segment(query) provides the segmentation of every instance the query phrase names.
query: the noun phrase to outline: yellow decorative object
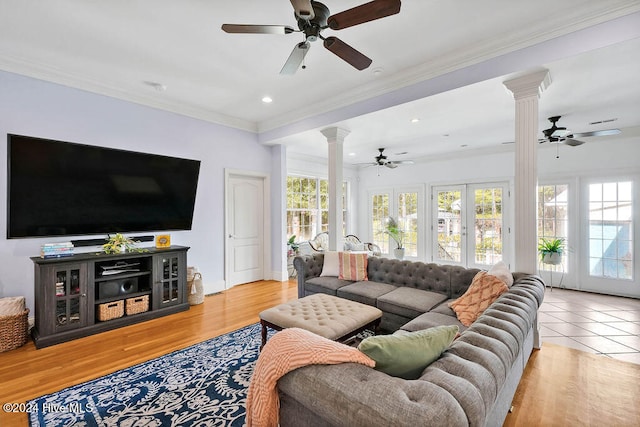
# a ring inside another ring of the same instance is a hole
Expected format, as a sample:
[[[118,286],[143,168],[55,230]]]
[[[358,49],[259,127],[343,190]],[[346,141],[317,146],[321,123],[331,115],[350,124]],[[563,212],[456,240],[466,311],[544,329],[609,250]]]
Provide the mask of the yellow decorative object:
[[[170,235],[159,235],[157,236],[156,237],[156,248],[167,248],[171,246],[171,242]]]

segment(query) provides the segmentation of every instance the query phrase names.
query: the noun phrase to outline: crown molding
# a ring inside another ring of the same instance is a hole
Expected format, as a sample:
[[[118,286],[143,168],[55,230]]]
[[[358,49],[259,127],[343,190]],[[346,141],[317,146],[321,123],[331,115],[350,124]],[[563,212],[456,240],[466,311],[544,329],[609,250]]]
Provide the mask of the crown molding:
[[[170,102],[153,97],[127,91],[117,87],[90,79],[80,75],[63,71],[57,68],[27,61],[17,58],[4,55],[0,57],[0,69],[9,72],[93,93],[185,116],[216,124],[255,133],[259,131],[256,123],[179,102]]]

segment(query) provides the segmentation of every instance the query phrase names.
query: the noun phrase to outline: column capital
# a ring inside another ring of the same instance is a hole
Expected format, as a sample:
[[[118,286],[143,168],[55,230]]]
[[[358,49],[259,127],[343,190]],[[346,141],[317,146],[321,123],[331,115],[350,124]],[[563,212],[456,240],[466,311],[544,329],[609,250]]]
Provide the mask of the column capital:
[[[321,130],[321,133],[326,137],[328,142],[336,141],[339,142],[343,142],[346,137],[350,134],[350,131],[342,128],[336,127],[330,127]]]
[[[551,83],[551,77],[548,69],[542,69],[541,70],[531,73],[519,76],[503,82],[507,89],[512,92],[515,100],[527,97],[534,96],[539,97],[543,90],[545,90]]]

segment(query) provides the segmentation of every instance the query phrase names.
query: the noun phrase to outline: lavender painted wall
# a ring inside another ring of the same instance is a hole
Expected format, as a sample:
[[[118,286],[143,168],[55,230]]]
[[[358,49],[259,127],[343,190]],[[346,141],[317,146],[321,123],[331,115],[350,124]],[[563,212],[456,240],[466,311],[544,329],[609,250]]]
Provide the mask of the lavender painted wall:
[[[0,203],[5,207],[0,210],[0,224],[6,224],[6,133],[12,133],[193,159],[202,160],[192,231],[170,232],[173,244],[189,246],[188,263],[198,267],[203,276],[206,294],[224,290],[224,168],[255,171],[270,174],[274,183],[280,181],[281,170],[272,170],[280,165],[272,157],[273,147],[260,145],[255,134],[95,94],[10,73],[0,72]],[[63,238],[7,240],[4,229],[0,236],[0,296],[22,295],[27,297],[28,306],[33,310],[34,279],[33,265],[29,257],[38,255],[41,243],[68,240]],[[268,275],[279,269],[283,261],[281,257],[272,257],[271,266],[265,269]],[[281,211],[274,209],[272,213],[272,223],[279,224]],[[281,232],[281,227],[273,227],[272,236],[278,236]]]

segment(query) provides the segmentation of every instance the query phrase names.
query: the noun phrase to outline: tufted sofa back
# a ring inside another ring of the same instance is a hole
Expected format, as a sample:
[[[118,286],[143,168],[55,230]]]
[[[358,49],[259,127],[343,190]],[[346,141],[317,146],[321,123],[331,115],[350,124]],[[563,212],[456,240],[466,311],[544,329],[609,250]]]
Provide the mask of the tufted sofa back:
[[[399,286],[409,287],[446,294],[450,298],[458,298],[466,291],[479,269],[448,265],[408,261],[379,257],[369,257],[367,271],[369,280]],[[324,254],[319,253],[295,258],[294,265],[298,271],[299,291],[300,296],[304,296],[304,282],[310,278],[320,276],[324,261]]]

